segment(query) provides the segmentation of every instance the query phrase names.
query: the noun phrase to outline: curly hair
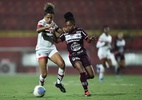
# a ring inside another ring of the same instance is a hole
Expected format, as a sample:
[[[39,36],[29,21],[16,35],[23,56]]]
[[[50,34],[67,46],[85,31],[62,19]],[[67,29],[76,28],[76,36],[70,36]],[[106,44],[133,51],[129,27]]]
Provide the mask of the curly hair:
[[[45,3],[44,10],[44,17],[47,13],[54,14],[54,12],[55,6],[51,3],[47,3],[46,5]]]
[[[64,14],[65,22],[69,21],[75,25],[75,20],[73,14],[70,12],[68,12]]]

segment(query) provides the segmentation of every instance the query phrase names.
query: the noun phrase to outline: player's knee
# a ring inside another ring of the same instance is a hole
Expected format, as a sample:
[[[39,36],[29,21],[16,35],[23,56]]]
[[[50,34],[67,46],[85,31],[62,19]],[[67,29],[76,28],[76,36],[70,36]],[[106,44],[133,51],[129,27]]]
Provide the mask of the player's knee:
[[[90,77],[92,80],[95,76],[94,75]]]
[[[92,75],[91,74],[90,79],[92,79],[96,76]]]
[[[65,69],[65,62],[64,61],[60,61],[58,64],[58,65],[61,69]]]

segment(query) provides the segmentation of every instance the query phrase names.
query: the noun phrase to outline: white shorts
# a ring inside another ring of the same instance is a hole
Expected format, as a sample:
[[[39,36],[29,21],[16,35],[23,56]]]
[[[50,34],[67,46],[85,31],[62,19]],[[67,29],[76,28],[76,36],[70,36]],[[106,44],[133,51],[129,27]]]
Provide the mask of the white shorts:
[[[100,60],[106,58],[110,59],[111,58],[111,54],[110,50],[104,51],[105,50],[100,50],[99,48],[98,52],[98,56]]]
[[[55,48],[53,49],[41,50],[37,50],[36,52],[36,56],[38,60],[42,59],[43,58],[48,58],[46,57],[50,58],[57,52],[59,51]]]

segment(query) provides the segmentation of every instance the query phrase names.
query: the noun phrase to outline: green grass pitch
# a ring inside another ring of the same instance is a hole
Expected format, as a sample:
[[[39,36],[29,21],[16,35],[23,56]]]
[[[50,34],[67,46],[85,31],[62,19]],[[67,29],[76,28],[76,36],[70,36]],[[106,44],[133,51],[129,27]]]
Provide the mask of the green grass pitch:
[[[65,75],[63,82],[65,87],[67,91],[66,93],[61,93],[59,89],[54,86],[54,84],[56,80],[56,75],[50,75],[46,78],[46,82],[44,87],[46,88],[46,93],[44,97],[40,98],[38,98],[34,97],[33,92],[32,94],[33,89],[38,83],[38,77],[39,77],[36,73],[36,75],[27,74],[29,75],[24,74],[22,75],[17,74],[17,75],[10,76],[4,75],[0,75],[0,100],[141,100],[142,98],[142,76],[134,75],[124,75],[119,78],[117,78],[113,75],[106,75],[105,78],[104,82],[99,82],[98,80],[98,76],[91,80],[88,80],[89,84],[89,88],[90,92],[92,95],[91,97],[85,97],[84,94],[81,84],[79,80],[79,75]]]

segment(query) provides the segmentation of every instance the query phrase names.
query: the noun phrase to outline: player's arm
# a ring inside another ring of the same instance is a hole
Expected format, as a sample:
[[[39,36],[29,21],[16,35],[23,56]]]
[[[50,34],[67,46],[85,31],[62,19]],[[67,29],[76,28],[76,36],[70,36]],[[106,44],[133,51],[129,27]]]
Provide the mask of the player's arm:
[[[89,43],[91,43],[94,39],[95,41],[95,36],[87,36],[89,37],[85,40]]]
[[[37,25],[36,33],[37,32],[38,33],[48,30],[55,25],[53,24],[51,24],[48,26]]]
[[[60,34],[69,32],[67,31],[69,30],[65,27],[61,28],[58,28],[56,31]]]
[[[101,35],[97,41],[96,47],[99,48],[105,46],[106,42],[103,40],[103,36]]]
[[[58,26],[55,30],[57,33],[62,34],[63,32],[64,31],[60,28]]]
[[[57,43],[62,42],[62,40],[61,40],[59,35],[58,37],[55,31],[53,33],[52,31],[54,38],[54,42]]]
[[[95,38],[95,36],[90,36],[82,29],[80,29],[82,34],[83,39],[84,39],[89,43],[91,43]]]

